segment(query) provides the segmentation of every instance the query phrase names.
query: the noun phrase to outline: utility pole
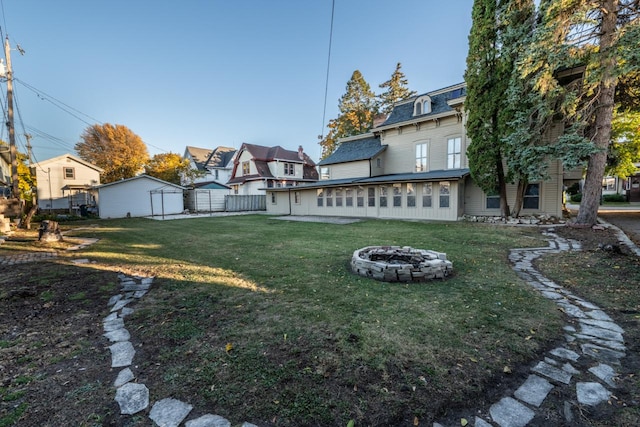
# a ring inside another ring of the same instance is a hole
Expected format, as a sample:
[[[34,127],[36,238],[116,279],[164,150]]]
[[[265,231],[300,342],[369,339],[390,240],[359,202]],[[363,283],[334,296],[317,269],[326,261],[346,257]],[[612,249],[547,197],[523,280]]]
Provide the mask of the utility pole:
[[[12,187],[13,197],[19,199],[19,184],[17,166],[17,151],[15,139],[13,103],[13,93],[12,74],[9,39],[6,37],[4,46],[6,61],[7,96],[8,112],[8,119],[7,124],[9,136],[12,183]]]

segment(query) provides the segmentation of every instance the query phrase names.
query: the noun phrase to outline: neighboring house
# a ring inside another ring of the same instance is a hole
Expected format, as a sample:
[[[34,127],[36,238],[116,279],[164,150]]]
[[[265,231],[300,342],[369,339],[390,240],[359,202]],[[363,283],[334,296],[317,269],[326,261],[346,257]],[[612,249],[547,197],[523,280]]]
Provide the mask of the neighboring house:
[[[203,173],[203,175],[195,180],[194,183],[205,183],[213,181],[223,184],[230,179],[233,166],[233,158],[236,152],[235,148],[220,146],[212,150],[199,148],[190,146],[186,146],[184,158],[190,160],[190,167]]]
[[[466,85],[462,83],[414,97],[396,104],[386,121],[366,134],[343,139],[334,153],[319,162],[321,181],[287,189],[267,188],[267,211],[271,213],[301,215],[326,215],[410,219],[457,220],[464,215],[500,216],[500,204],[498,195],[486,194],[471,180],[466,152],[470,142],[465,131],[466,114],[463,107],[466,94]],[[554,162],[549,169],[550,180],[532,183],[527,186],[522,215],[543,213],[560,217],[562,212],[563,170],[560,162]],[[509,204],[514,205],[516,190],[515,185],[508,185]],[[553,131],[555,139],[561,130],[560,126]]]
[[[0,198],[5,198],[10,197],[11,193],[11,174],[11,157],[9,151],[9,147],[0,146]]]
[[[184,187],[143,174],[135,177],[106,184],[96,187],[99,216],[104,219],[109,218],[160,216],[178,214],[184,212]]]
[[[279,146],[271,147],[243,143],[235,157],[231,177],[227,183],[234,190],[234,194],[245,195],[265,195],[265,189],[281,187],[291,187],[306,183],[318,181],[318,173],[315,164],[308,155],[304,153],[301,145],[297,151],[287,150]]]
[[[71,154],[66,154],[54,158],[35,163],[32,167],[36,174],[38,205],[41,210],[47,211],[66,212],[79,215],[81,205],[92,206],[96,204],[91,189],[100,184],[100,175],[104,170]]]
[[[640,202],[640,163],[635,163],[636,169],[636,173],[624,180],[623,185],[626,195],[628,202]]]

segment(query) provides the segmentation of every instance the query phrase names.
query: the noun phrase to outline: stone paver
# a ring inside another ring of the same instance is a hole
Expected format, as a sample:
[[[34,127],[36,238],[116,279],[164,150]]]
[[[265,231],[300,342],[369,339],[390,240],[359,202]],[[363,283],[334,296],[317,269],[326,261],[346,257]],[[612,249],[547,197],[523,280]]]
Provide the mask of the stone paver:
[[[590,372],[603,381],[612,388],[616,387],[615,379],[617,376],[615,370],[611,366],[601,363],[598,365],[590,368],[589,371]]]
[[[547,396],[554,386],[547,380],[536,375],[530,375],[527,379],[514,394],[515,397],[524,402],[534,406],[539,407]]]
[[[127,383],[117,389],[115,399],[120,406],[121,414],[130,415],[135,414],[147,408],[149,404],[149,391],[144,384]]]
[[[584,405],[595,406],[599,404],[608,400],[611,394],[607,389],[599,383],[595,382],[583,383],[585,382],[580,382],[576,384],[577,394],[577,398],[579,403]]]
[[[533,411],[513,398],[506,397],[490,407],[490,414],[493,420],[501,427],[524,427],[532,420],[535,415]]]
[[[186,422],[185,427],[231,427],[231,423],[226,419],[222,417],[217,415],[208,414],[196,419]]]
[[[191,405],[176,399],[170,398],[165,398],[155,403],[152,408],[149,417],[152,420],[158,425],[164,427],[178,427],[182,421],[186,418],[189,413],[193,408]]]

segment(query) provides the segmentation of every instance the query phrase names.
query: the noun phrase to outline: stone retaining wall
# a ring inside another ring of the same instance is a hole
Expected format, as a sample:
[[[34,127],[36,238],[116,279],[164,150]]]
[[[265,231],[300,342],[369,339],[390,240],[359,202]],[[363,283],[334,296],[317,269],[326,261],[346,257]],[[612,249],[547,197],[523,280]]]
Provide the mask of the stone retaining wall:
[[[351,262],[352,271],[361,276],[387,282],[422,282],[438,278],[444,278],[452,272],[452,262],[448,261],[445,253],[408,247],[392,246],[370,246],[354,251]]]

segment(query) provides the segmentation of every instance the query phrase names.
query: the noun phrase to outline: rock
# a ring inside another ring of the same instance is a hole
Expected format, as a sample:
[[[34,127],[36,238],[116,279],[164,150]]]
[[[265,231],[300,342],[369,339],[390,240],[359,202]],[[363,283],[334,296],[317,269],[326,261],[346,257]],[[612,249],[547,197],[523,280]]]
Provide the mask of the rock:
[[[117,390],[115,399],[118,403],[122,414],[131,415],[141,411],[147,408],[149,404],[149,390],[144,384],[126,383]]]

